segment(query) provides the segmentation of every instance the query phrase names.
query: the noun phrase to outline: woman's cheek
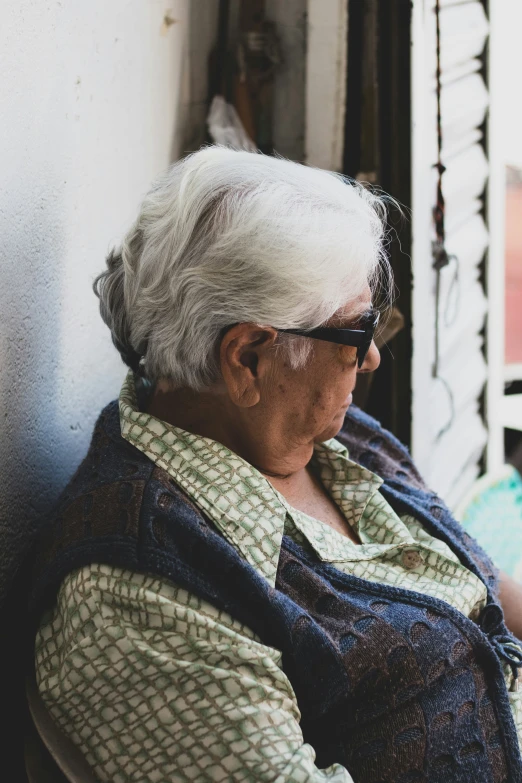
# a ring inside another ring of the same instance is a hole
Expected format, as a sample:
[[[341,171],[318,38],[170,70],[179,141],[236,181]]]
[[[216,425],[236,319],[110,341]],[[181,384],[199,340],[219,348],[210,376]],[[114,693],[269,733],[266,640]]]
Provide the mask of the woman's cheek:
[[[357,360],[357,348],[352,346],[339,345],[337,350],[338,358],[343,369],[343,372],[356,368]]]

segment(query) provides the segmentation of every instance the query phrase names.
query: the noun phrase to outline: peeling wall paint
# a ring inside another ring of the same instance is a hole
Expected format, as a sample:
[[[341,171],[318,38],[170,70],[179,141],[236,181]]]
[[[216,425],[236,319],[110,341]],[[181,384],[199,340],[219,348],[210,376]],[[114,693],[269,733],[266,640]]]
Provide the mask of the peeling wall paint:
[[[151,180],[177,156],[184,144],[180,126],[180,106],[190,100],[185,89],[189,18],[189,2],[157,0],[92,0],[88,3],[29,0],[4,0],[2,7],[2,46],[0,50],[0,103],[3,118],[0,133],[0,271],[0,541],[7,548],[54,499],[84,455],[95,418],[103,405],[116,396],[125,370],[101,320],[91,287],[110,247],[119,242]]]

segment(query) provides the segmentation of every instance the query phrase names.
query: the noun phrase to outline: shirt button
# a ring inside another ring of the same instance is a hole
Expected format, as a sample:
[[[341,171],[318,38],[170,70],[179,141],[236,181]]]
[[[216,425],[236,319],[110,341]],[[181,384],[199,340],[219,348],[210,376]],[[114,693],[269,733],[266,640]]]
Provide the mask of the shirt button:
[[[402,564],[406,569],[410,570],[414,569],[418,567],[424,562],[424,558],[417,551],[411,550],[404,550],[402,554]]]

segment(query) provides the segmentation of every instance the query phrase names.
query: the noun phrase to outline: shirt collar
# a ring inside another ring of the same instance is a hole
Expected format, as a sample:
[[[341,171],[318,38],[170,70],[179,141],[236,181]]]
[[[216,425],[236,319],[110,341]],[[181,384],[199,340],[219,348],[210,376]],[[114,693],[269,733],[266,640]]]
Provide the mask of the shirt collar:
[[[227,539],[255,569],[260,572],[274,587],[286,513],[286,509],[268,480],[251,465],[218,442],[186,431],[138,410],[134,376],[131,371],[124,382],[119,398],[120,420],[122,436],[168,473],[212,520]]]
[[[168,473],[216,525],[225,537],[257,571],[275,587],[276,576],[285,521],[289,517],[321,559],[330,560],[360,558],[362,549],[321,523],[297,512],[257,469],[218,442],[189,432],[140,411],[138,407],[134,375],[131,370],[125,379],[119,398],[120,420],[122,436]],[[315,446],[314,459],[321,481],[355,530],[371,497],[380,487],[382,479],[349,459],[347,448],[334,439]]]

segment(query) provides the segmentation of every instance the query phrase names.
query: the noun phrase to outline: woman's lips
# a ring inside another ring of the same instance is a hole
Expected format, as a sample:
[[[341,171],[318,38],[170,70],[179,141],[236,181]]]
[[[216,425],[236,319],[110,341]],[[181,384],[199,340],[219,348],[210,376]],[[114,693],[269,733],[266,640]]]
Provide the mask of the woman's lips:
[[[351,392],[350,394],[344,403],[342,407],[344,408],[348,408],[351,404],[353,401],[353,396]]]

